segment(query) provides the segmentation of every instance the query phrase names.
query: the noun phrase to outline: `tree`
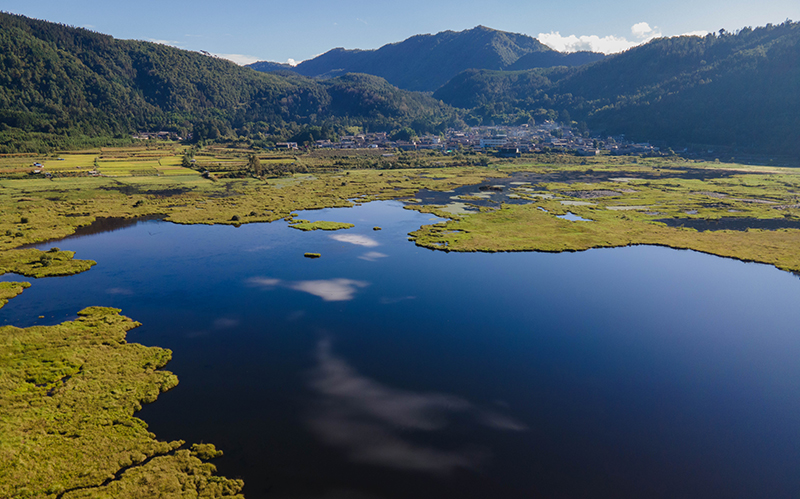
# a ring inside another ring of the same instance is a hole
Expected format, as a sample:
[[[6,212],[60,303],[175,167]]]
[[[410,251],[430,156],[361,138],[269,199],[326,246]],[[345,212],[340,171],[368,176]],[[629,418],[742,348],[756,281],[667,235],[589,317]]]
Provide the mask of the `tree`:
[[[248,170],[252,172],[255,176],[260,176],[264,174],[264,169],[261,163],[259,158],[254,154],[249,156],[247,166]]]
[[[192,168],[194,165],[191,158],[189,153],[185,153],[182,159],[181,166],[185,168]]]

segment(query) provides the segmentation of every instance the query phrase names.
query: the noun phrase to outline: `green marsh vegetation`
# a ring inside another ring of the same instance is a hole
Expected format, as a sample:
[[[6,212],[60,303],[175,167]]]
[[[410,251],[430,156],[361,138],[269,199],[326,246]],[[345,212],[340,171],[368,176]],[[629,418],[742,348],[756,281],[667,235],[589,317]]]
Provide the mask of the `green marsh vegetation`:
[[[30,287],[30,283],[26,282],[0,282],[0,308],[2,308],[10,299],[15,297],[22,293],[24,289]]]
[[[213,465],[203,462],[220,454],[209,444],[187,448],[183,442],[160,442],[133,413],[178,382],[174,375],[160,370],[170,358],[170,351],[125,343],[125,332],[137,324],[113,309],[92,308],[81,311],[77,320],[54,326],[0,327],[0,497],[40,497],[61,498],[100,497],[239,497],[243,482],[215,476]],[[55,248],[48,251],[19,247],[64,237],[104,216],[129,218],[158,215],[177,223],[236,224],[292,218],[294,210],[353,205],[356,197],[359,202],[413,195],[420,188],[448,190],[466,183],[479,183],[492,173],[471,168],[451,168],[452,174],[434,180],[426,169],[356,170],[340,171],[347,158],[340,158],[337,166],[311,155],[301,158],[314,168],[314,175],[286,172],[259,176],[247,170],[249,150],[214,147],[192,150],[194,170],[181,166],[187,150],[168,144],[148,146],[59,153],[50,156],[18,155],[0,157],[0,272],[36,277],[66,275],[87,270],[96,262],[74,259],[74,252]],[[30,283],[3,283],[0,287],[0,303],[4,304]],[[201,174],[211,157],[227,169],[215,183]],[[298,221],[301,229],[339,229],[353,226],[349,224]],[[146,168],[181,168],[181,173],[143,172]],[[284,162],[285,158],[264,153],[264,162]],[[113,161],[116,167],[113,177],[103,166]],[[362,158],[351,158],[358,167]]]
[[[318,230],[333,231],[352,228],[355,224],[324,221],[319,221],[311,222],[307,220],[294,220],[288,224],[292,228],[304,231],[311,231]]]
[[[758,229],[759,221],[800,222],[800,171],[788,168],[746,167],[738,165],[654,159],[625,164],[625,158],[597,159],[587,165],[570,165],[542,164],[526,166],[511,164],[501,167],[501,171],[532,171],[541,175],[563,178],[565,172],[574,172],[573,181],[541,181],[512,188],[514,198],[530,201],[523,205],[504,204],[493,208],[481,208],[480,213],[454,215],[441,205],[415,208],[451,219],[447,222],[424,227],[411,234],[417,245],[450,251],[577,251],[593,248],[648,244],[695,250],[717,255],[771,264],[783,270],[800,271],[800,256],[796,249],[800,243],[800,230],[792,228],[773,230]],[[701,232],[688,228],[667,226],[664,222],[670,220],[747,220],[753,227],[746,230],[712,230]],[[573,221],[557,218],[569,212],[592,222]]]
[[[0,496],[62,498],[99,497],[239,497],[243,482],[213,476],[214,466],[202,461],[220,455],[211,445],[186,447],[182,441],[158,442],[144,422],[132,415],[144,403],[154,402],[158,394],[175,386],[178,378],[161,369],[171,358],[170,350],[126,343],[126,332],[140,324],[120,315],[117,309],[90,307],[78,313],[78,319],[53,326],[36,326],[24,329],[7,326],[0,328]]]
[[[411,199],[421,189],[446,191],[512,175],[530,175],[530,180],[509,185],[509,198],[529,204],[470,205],[482,198],[464,194],[458,202],[474,211],[447,211],[445,206],[408,206],[450,220],[421,228],[410,235],[417,245],[448,251],[570,251],[635,244],[657,244],[772,264],[787,270],[800,270],[800,229],[701,232],[663,224],[662,219],[743,219],[800,221],[800,174],[797,170],[687,161],[680,159],[583,158],[545,154],[475,166],[473,157],[402,153],[390,158],[370,152],[315,151],[308,153],[265,152],[234,146],[185,147],[169,143],[59,154],[45,159],[43,171],[34,174],[35,155],[0,157],[0,270],[37,278],[88,271],[95,262],[75,259],[72,251],[19,249],[26,245],[64,237],[102,217],[158,216],[179,224],[237,224],[283,220],[301,230],[350,228],[350,224],[297,220],[296,210],[349,206],[374,200]],[[162,368],[172,355],[166,350],[125,343],[125,332],[137,324],[112,309],[92,308],[81,311],[79,319],[54,326],[0,329],[0,497],[220,497],[240,494],[242,482],[214,476],[212,465],[202,462],[219,454],[210,446],[188,448],[181,442],[159,442],[132,413],[178,381]],[[21,293],[28,283],[4,283],[0,288],[0,301]],[[116,174],[90,175],[86,168],[95,168],[95,159],[101,170],[105,162],[119,162]],[[142,173],[145,163],[154,170],[177,167],[181,173]],[[293,166],[252,172],[255,156],[262,168],[268,164]],[[556,218],[570,212],[591,222]],[[216,182],[202,175],[215,167]],[[196,160],[187,168],[182,160],[189,156]]]

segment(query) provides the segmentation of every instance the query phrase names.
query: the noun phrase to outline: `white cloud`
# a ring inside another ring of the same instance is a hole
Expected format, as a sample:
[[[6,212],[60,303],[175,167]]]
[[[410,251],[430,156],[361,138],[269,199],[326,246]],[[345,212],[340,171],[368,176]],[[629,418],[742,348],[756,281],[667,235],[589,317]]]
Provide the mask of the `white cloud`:
[[[352,244],[367,247],[372,247],[379,246],[379,243],[373,239],[367,236],[352,234],[336,234],[329,236],[333,239],[338,241]]]
[[[693,31],[685,33],[679,36],[695,36],[704,37],[709,34],[709,32],[705,30],[695,30],[697,31]]]
[[[607,36],[602,38],[596,35],[584,35],[579,37],[575,35],[563,36],[558,32],[553,32],[549,33],[540,33],[538,36],[539,41],[553,49],[562,52],[593,51],[607,54],[624,51],[638,44],[625,39],[613,36]]]
[[[150,38],[149,41],[159,44],[176,47],[180,48],[180,42],[178,41],[172,40],[156,39]]]
[[[298,65],[299,63],[295,60],[291,58],[289,58],[286,63],[293,67]]]
[[[649,24],[645,22],[641,22],[636,24],[631,27],[631,33],[638,38],[645,38],[654,31],[649,25]]]
[[[564,36],[559,32],[541,33],[538,36],[539,41],[548,46],[561,52],[593,51],[610,54],[624,51],[633,47],[647,42],[655,38],[662,36],[657,27],[650,27],[648,23],[642,22],[631,26],[631,33],[639,40],[631,41],[626,38],[612,35],[605,36],[591,35],[584,35],[578,36],[574,35]]]
[[[245,65],[254,63],[263,60],[263,59],[254,56],[239,54],[212,54],[218,57],[223,58],[231,61],[239,65]]]

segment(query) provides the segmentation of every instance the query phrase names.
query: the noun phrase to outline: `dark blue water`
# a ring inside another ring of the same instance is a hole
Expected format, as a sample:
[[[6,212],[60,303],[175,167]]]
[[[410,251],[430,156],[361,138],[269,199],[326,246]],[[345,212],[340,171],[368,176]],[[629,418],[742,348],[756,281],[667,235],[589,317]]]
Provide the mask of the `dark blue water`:
[[[333,232],[301,232],[277,223],[240,226],[181,226],[152,220],[114,232],[67,240],[58,245],[99,262],[91,271],[73,277],[41,279],[0,311],[0,322],[22,326],[59,323],[89,305],[114,306],[144,325],[129,333],[129,341],[171,348],[175,354],[168,368],[179,376],[181,384],[138,413],[161,439],[213,442],[226,452],[216,463],[221,474],[245,479],[248,498],[799,497],[800,485],[800,279],[771,267],[685,251],[645,246],[559,254],[523,253],[463,254],[428,251],[407,241],[407,234],[431,218],[402,208],[398,202],[381,202],[354,208],[303,212],[299,218],[356,223],[355,229]],[[323,254],[314,261],[303,257],[305,251]]]

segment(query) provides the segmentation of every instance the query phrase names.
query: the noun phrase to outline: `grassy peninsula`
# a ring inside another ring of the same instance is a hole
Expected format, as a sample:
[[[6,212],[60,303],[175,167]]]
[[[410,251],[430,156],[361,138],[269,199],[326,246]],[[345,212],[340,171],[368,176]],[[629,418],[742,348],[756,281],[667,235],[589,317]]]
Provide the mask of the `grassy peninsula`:
[[[183,441],[159,442],[147,429],[147,424],[132,415],[144,403],[153,402],[160,393],[176,386],[177,378],[169,372],[160,370],[171,358],[170,350],[126,343],[126,332],[139,324],[120,315],[117,309],[93,307],[78,312],[79,319],[53,326],[36,326],[24,329],[7,326],[0,328],[0,497],[39,497],[72,499],[83,497],[237,497],[243,482],[213,476],[214,466],[201,460],[216,457],[220,453],[208,445],[186,448]]]

